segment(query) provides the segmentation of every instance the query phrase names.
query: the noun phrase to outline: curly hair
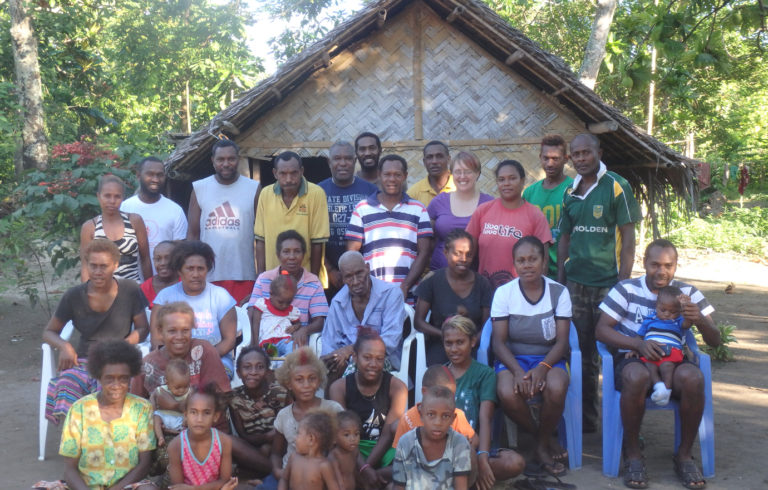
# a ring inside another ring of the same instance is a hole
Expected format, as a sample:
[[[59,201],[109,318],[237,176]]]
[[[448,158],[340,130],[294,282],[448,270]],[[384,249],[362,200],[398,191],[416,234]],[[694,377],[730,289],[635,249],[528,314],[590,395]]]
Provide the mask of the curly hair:
[[[189,366],[185,360],[176,358],[178,359],[170,359],[165,369],[166,385],[169,373],[173,376],[178,376],[185,379],[188,384],[190,377],[190,370]]]
[[[246,355],[251,353],[255,353],[259,355],[264,359],[267,370],[271,368],[271,358],[267,354],[260,346],[250,345],[243,348],[237,358],[236,363],[236,370],[238,374],[241,369],[243,360]]]
[[[337,431],[337,423],[335,414],[321,409],[315,409],[308,412],[306,416],[300,421],[300,428],[304,428],[308,432],[317,438],[320,451],[325,455],[331,448],[335,440],[335,435]]]
[[[142,366],[142,357],[140,352],[134,345],[130,344],[124,340],[109,340],[96,343],[91,347],[89,351],[87,367],[89,375],[93,378],[100,379],[106,365],[124,364],[128,366],[131,377],[136,376],[140,373]]]
[[[225,404],[224,397],[215,382],[210,382],[202,386],[193,387],[191,393],[187,398],[183,407],[185,412],[194,396],[200,396],[209,397],[213,402],[215,412],[222,412],[225,408]]]
[[[337,425],[337,430],[348,423],[354,424],[357,428],[361,428],[362,424],[361,420],[359,416],[356,412],[349,410],[343,410],[343,411],[336,413]]]
[[[288,354],[281,366],[276,369],[275,374],[277,381],[286,388],[289,388],[292,375],[294,369],[301,366],[309,366],[315,369],[320,379],[320,386],[324,386],[327,379],[327,370],[325,365],[317,356],[310,347],[305,346]]]
[[[159,306],[157,314],[160,331],[162,331],[164,324],[164,320],[167,315],[175,313],[180,313],[188,315],[191,319],[193,329],[195,325],[195,315],[194,311],[190,305],[183,301],[175,301],[177,302],[168,303],[164,305],[157,305]]]
[[[353,345],[353,349],[356,354],[359,353],[363,343],[370,341],[379,341],[386,346],[386,345],[378,332],[374,329],[370,327],[362,326],[358,326],[357,331],[357,337]]]
[[[84,251],[83,257],[87,263],[89,261],[91,254],[98,253],[107,253],[114,262],[118,262],[120,259],[120,252],[115,243],[110,240],[103,238],[95,238],[87,245]]]
[[[208,271],[211,271],[215,266],[215,254],[213,250],[207,243],[197,240],[189,240],[187,241],[182,241],[175,246],[171,256],[170,264],[172,269],[176,272],[180,272],[187,259],[192,256],[201,256],[205,261]]]

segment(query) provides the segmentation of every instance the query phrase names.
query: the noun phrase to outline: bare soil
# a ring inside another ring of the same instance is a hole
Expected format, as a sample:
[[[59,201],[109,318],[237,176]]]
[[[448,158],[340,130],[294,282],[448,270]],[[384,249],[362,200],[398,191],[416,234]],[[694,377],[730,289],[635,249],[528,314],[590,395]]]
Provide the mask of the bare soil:
[[[692,283],[701,289],[716,309],[715,320],[735,324],[738,342],[732,346],[735,360],[727,363],[713,362],[713,368],[716,439],[716,476],[708,482],[708,489],[768,489],[768,470],[765,447],[768,440],[768,266],[738,257],[694,251],[682,251],[677,277]],[[0,374],[3,378],[3,394],[0,398],[0,439],[0,466],[3,470],[0,489],[27,489],[39,479],[53,480],[62,477],[64,462],[57,453],[60,430],[49,425],[45,462],[37,461],[38,434],[39,382],[41,359],[41,334],[48,316],[41,308],[31,309],[25,298],[6,293],[0,300]],[[674,473],[671,460],[674,435],[671,413],[655,411],[646,416],[643,431],[651,489],[682,489]],[[581,489],[624,488],[621,479],[609,479],[601,475],[601,439],[599,433],[584,436],[584,467],[565,476],[563,480],[575,484]],[[725,294],[725,288],[733,282],[733,294]]]

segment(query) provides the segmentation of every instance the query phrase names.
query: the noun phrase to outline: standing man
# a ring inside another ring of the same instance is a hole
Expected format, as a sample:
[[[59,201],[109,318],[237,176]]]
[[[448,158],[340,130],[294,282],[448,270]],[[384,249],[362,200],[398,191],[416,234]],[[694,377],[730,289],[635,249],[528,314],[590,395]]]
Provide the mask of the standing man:
[[[305,255],[301,266],[318,276],[324,287],[328,284],[322,267],[323,259],[323,247],[329,238],[329,224],[327,202],[324,191],[318,185],[308,182],[303,175],[304,170],[301,157],[294,152],[286,151],[276,157],[273,172],[277,182],[264,188],[259,199],[255,226],[256,254],[258,273],[273,269],[280,265],[275,251],[277,236],[283,231],[296,230],[310,246],[310,253]]]
[[[137,173],[139,184],[139,189],[138,193],[122,202],[120,210],[127,213],[135,213],[141,216],[146,227],[149,246],[149,256],[153,260],[153,252],[157,244],[163,241],[182,240],[186,237],[188,228],[187,219],[181,207],[173,201],[163,196],[162,192],[165,186],[166,180],[165,168],[161,160],[156,157],[146,157],[137,164]],[[153,262],[152,269],[154,274],[156,270]]]
[[[381,159],[379,164],[382,190],[370,196],[358,204],[353,213],[345,235],[348,250],[361,251],[373,276],[388,282],[399,284],[404,298],[413,303],[413,297],[409,292],[417,283],[429,262],[432,250],[432,238],[433,234],[429,217],[424,205],[408,196],[404,191],[407,174],[407,163],[400,155],[387,155]]]
[[[357,174],[358,177],[378,187],[380,183],[379,178],[379,160],[382,150],[381,142],[379,136],[371,132],[362,132],[355,140],[355,153],[361,167]]]
[[[189,207],[189,228],[186,239],[193,240],[200,240],[211,246],[217,259],[216,266],[208,274],[208,280],[226,289],[238,304],[249,297],[256,277],[253,230],[256,206],[259,192],[259,182],[240,175],[238,171],[239,148],[232,140],[219,140],[213,145],[212,156],[214,175],[194,182]]]
[[[431,141],[425,145],[423,152],[423,163],[427,172],[427,176],[412,186],[408,191],[409,195],[420,202],[426,207],[430,204],[431,200],[439,194],[445,192],[452,192],[456,190],[452,176],[448,167],[450,160],[450,156],[448,148],[445,144],[439,141]]]
[[[339,257],[346,251],[345,235],[347,226],[356,205],[361,201],[378,190],[375,185],[355,176],[355,153],[353,145],[344,141],[338,141],[332,145],[329,151],[329,165],[332,176],[318,184],[324,191],[326,195],[330,228],[330,236],[325,251],[325,265],[329,284],[328,290],[329,300],[344,285],[339,271],[338,264]]]
[[[599,306],[609,289],[620,280],[629,279],[633,264],[635,247],[635,225],[641,218],[640,210],[627,181],[607,168],[600,160],[602,153],[598,138],[591,134],[580,134],[571,141],[571,159],[578,174],[565,197],[560,224],[560,241],[558,245],[558,283],[567,284],[572,300],[572,320],[578,332],[583,362],[583,429],[585,433],[596,432],[598,422],[598,358],[595,341],[595,326],[600,314]]]
[[[522,194],[524,200],[540,208],[548,221],[555,244],[554,246],[549,248],[549,262],[547,276],[557,281],[557,246],[559,239],[559,225],[564,197],[567,189],[573,182],[572,178],[564,174],[564,167],[569,158],[565,140],[559,135],[547,135],[542,139],[540,153],[540,163],[545,174],[545,178],[527,187]]]
[[[685,320],[695,325],[708,345],[714,347],[721,343],[720,334],[710,315],[714,310],[702,293],[693,286],[674,280],[678,257],[676,247],[668,240],[658,239],[647,245],[643,262],[646,275],[633,279],[623,280],[612,288],[600,306],[602,313],[596,327],[596,337],[607,345],[619,349],[614,357],[615,385],[620,394],[620,408],[624,434],[623,446],[625,463],[624,484],[631,488],[646,488],[647,476],[639,436],[648,393],[651,389],[650,372],[636,356],[627,356],[628,351],[634,351],[652,362],[662,358],[663,352],[661,344],[637,335],[645,317],[654,313],[658,290],[670,285],[678,288],[691,299],[684,303],[682,314]],[[675,367],[672,382],[672,395],[679,403],[680,429],[680,442],[674,461],[675,470],[687,488],[704,488],[706,483],[692,456],[692,448],[703,413],[705,399],[703,375],[697,366],[690,362],[682,362]]]

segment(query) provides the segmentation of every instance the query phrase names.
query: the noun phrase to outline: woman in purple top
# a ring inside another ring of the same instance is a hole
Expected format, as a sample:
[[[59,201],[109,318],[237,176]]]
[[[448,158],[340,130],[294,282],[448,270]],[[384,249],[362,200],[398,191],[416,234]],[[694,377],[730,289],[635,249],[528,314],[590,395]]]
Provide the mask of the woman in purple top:
[[[444,253],[445,239],[449,232],[456,228],[465,229],[474,211],[480,204],[492,200],[492,196],[480,192],[477,185],[481,170],[480,162],[475,155],[469,152],[460,152],[452,160],[450,166],[456,188],[454,192],[438,194],[431,202],[427,208],[428,213],[433,225],[436,241],[430,264],[430,270],[436,270],[446,267],[447,263]]]

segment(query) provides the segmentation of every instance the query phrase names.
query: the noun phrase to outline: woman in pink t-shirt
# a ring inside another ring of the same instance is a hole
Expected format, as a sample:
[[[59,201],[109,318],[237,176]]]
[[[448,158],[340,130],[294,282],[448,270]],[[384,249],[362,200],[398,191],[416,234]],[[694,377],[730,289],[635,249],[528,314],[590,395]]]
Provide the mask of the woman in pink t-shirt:
[[[512,248],[519,239],[527,235],[537,236],[547,248],[553,241],[548,222],[541,210],[522,199],[522,192],[525,185],[525,172],[521,163],[515,160],[504,160],[497,165],[495,172],[498,190],[500,197],[479,206],[472,216],[465,230],[476,238],[478,246],[479,272],[489,279],[494,289],[517,277],[512,256]]]

